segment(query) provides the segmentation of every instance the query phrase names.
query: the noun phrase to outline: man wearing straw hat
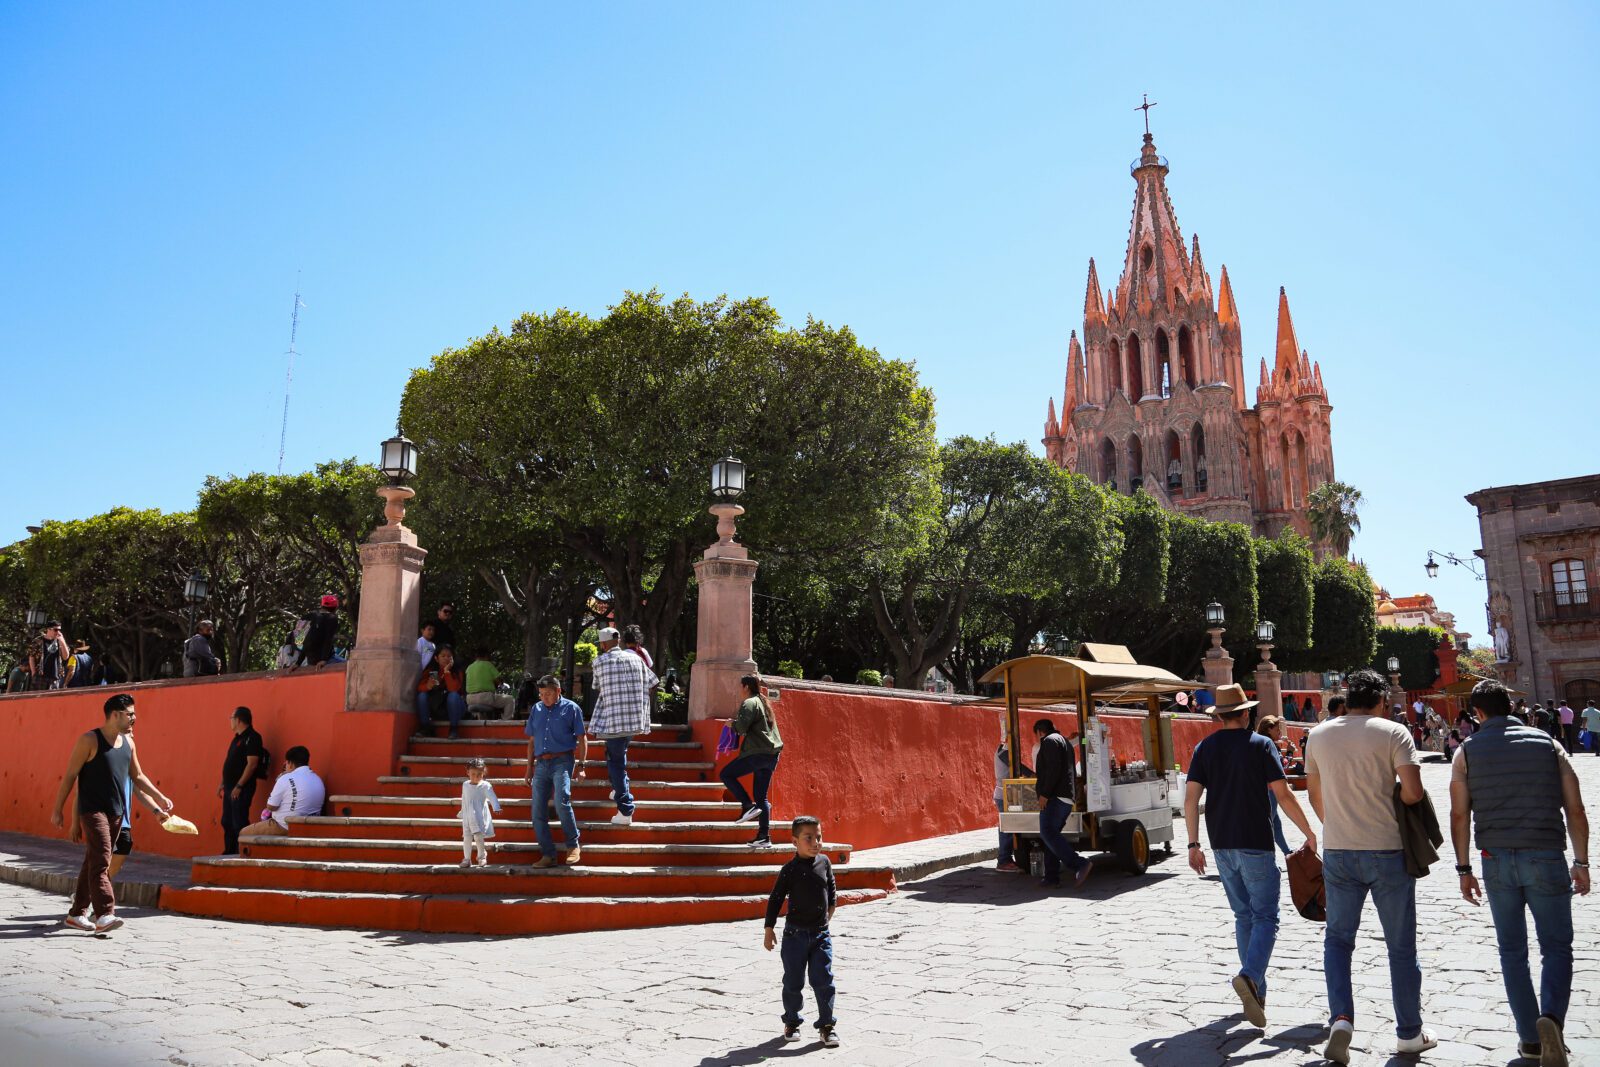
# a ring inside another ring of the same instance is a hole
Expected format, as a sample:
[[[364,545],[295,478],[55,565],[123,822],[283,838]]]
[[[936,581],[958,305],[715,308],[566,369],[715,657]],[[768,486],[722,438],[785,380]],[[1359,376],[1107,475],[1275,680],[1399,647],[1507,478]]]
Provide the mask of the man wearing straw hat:
[[[1207,860],[1199,839],[1199,807],[1202,794],[1209,794],[1205,812],[1207,834],[1227,898],[1235,918],[1235,935],[1241,970],[1231,981],[1251,1025],[1265,1027],[1266,971],[1275,944],[1279,922],[1280,876],[1276,862],[1268,797],[1269,790],[1305,837],[1308,847],[1316,851],[1316,836],[1285,779],[1278,753],[1271,740],[1251,730],[1248,712],[1257,706],[1237,683],[1216,687],[1214,703],[1206,708],[1220,726],[1196,747],[1188,773],[1184,807],[1190,867],[1198,874],[1206,874]]]

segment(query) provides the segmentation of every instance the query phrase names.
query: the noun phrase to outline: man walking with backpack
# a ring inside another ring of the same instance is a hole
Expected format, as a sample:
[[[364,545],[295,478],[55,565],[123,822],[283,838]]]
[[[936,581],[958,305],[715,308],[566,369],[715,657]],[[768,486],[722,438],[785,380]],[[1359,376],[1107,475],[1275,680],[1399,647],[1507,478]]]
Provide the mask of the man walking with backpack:
[[[1511,718],[1509,694],[1501,682],[1487,678],[1474,686],[1469,705],[1482,724],[1456,755],[1451,774],[1451,828],[1463,898],[1479,906],[1481,889],[1470,867],[1469,822],[1481,854],[1487,895],[1499,945],[1502,974],[1523,1058],[1537,1058],[1542,1067],[1564,1067],[1568,1062],[1562,1034],[1571,995],[1573,967],[1572,892],[1589,893],[1588,826],[1579,784],[1563,745]],[[1541,992],[1536,998],[1529,969],[1526,915],[1531,910],[1542,957]],[[1575,858],[1569,869],[1563,849],[1570,836]]]

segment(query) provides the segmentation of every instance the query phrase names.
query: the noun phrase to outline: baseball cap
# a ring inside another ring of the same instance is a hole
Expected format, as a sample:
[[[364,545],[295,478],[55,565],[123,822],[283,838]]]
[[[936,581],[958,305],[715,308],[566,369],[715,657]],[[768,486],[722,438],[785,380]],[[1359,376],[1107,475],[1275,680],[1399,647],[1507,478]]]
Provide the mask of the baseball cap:
[[[329,594],[322,597],[320,603],[323,608],[332,609],[336,609],[339,605],[339,600],[337,596]]]
[[[620,632],[615,627],[606,627],[599,630],[598,637],[598,641],[620,641]]]

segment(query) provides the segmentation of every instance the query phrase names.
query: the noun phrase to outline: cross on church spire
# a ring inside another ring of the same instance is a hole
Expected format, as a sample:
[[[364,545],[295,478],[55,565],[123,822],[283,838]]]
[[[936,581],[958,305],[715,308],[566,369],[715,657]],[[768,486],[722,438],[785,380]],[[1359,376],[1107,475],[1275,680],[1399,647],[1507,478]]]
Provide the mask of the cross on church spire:
[[[1143,112],[1146,137],[1150,135],[1148,110],[1151,108],[1158,105],[1148,100],[1148,93],[1142,94],[1143,102],[1141,106],[1134,108]]]

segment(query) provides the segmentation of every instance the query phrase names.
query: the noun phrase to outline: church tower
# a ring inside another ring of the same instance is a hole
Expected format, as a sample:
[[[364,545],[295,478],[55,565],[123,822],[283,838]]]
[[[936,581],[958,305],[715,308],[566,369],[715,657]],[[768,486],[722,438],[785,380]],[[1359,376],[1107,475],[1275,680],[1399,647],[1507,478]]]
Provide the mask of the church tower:
[[[1186,246],[1166,184],[1169,167],[1146,131],[1140,155],[1129,169],[1137,187],[1123,265],[1115,288],[1103,292],[1094,259],[1089,262],[1081,343],[1075,330],[1069,340],[1066,380],[1059,415],[1052,398],[1048,405],[1043,446],[1051,461],[1127,493],[1143,489],[1169,509],[1213,520],[1240,522],[1269,537],[1288,524],[1310,536],[1303,510],[1307,493],[1334,476],[1328,403],[1319,368],[1297,344],[1285,294],[1280,290],[1277,352],[1270,377],[1263,359],[1256,407],[1246,407],[1241,325],[1227,268],[1222,267],[1216,287],[1204,266],[1198,235]]]

